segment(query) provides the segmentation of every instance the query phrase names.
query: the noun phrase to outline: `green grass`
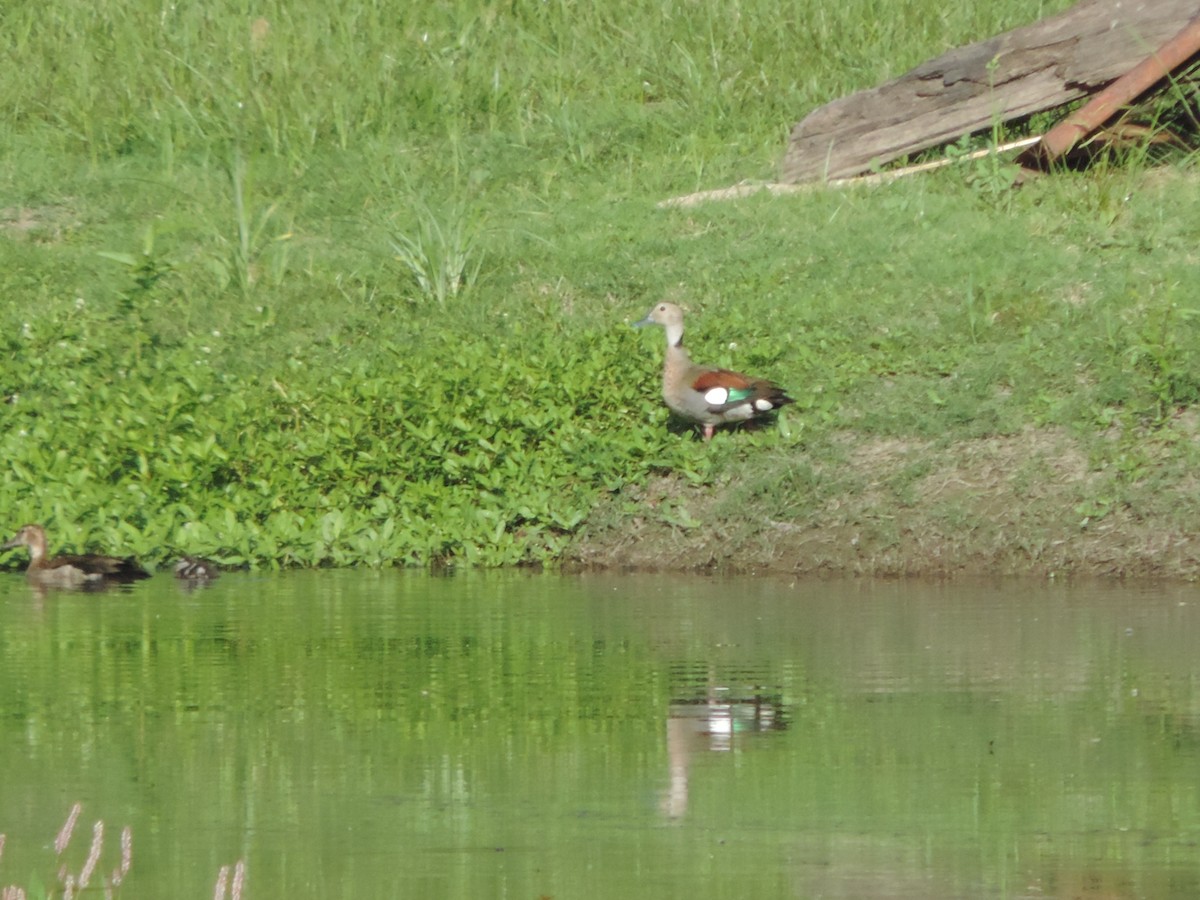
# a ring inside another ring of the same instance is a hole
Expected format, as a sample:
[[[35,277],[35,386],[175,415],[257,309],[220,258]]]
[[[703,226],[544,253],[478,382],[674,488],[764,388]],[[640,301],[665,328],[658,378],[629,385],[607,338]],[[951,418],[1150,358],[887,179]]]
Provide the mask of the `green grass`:
[[[5,470],[0,499],[12,526],[40,519],[61,546],[127,548],[157,562],[185,550],[252,565],[554,563],[602,504],[657,475],[754,498],[757,510],[797,518],[811,484],[837,485],[834,434],[963,441],[1051,426],[1079,435],[1098,469],[1119,468],[1125,485],[1160,476],[1177,485],[1196,454],[1193,441],[1169,439],[1177,413],[1200,400],[1200,304],[1192,289],[1198,192],[1190,154],[1136,154],[1009,191],[991,162],[964,166],[877,189],[662,210],[660,198],[771,175],[791,125],[816,105],[890,77],[933,55],[1068,6],[1019,0],[949,11],[934,3],[629,2],[598,7],[565,2],[502,4],[463,0],[452,4],[267,5],[253,15],[226,1],[191,7],[134,2],[101,14],[84,4],[17,4],[6,12],[0,70],[9,88],[0,99],[0,382]],[[705,447],[669,425],[656,390],[660,343],[626,326],[662,297],[686,303],[693,356],[779,379],[797,399],[776,429],[728,435]],[[800,475],[794,488],[763,490],[778,466]],[[1146,434],[1170,453],[1133,465]],[[919,500],[919,478],[905,477],[895,497]]]

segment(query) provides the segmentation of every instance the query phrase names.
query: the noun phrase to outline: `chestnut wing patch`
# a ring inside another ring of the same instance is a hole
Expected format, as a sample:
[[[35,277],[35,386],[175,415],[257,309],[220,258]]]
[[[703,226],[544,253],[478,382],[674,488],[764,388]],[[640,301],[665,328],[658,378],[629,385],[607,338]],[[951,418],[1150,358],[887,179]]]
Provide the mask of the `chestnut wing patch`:
[[[739,373],[728,370],[720,369],[705,372],[698,376],[693,383],[693,389],[702,394],[710,407],[715,409],[745,402],[754,394],[756,382]]]

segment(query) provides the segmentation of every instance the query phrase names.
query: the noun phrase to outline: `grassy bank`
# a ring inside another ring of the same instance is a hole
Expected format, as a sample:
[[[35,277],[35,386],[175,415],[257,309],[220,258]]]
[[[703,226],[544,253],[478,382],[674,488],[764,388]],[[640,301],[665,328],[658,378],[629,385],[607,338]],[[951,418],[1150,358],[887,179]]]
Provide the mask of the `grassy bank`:
[[[905,571],[1008,570],[1194,572],[1196,439],[1191,412],[1200,396],[1200,304],[1192,287],[1200,196],[1191,155],[1129,159],[1008,191],[1005,170],[980,162],[878,189],[663,211],[657,199],[771,174],[790,125],[817,104],[899,73],[941,50],[1029,21],[1067,5],[1011,0],[964,12],[913,3],[623,3],[595,10],[567,3],[463,3],[432,6],[364,2],[336,13],[316,4],[179,8],[139,2],[101,12],[86,4],[18,5],[6,15],[0,185],[0,377],[3,454],[0,505],[10,526],[43,520],[59,545],[127,550],[159,563],[183,551],[248,565],[631,563]],[[662,297],[686,304],[693,356],[776,378],[798,399],[772,428],[721,435],[709,446],[671,425],[657,395],[661,337],[627,328]],[[1096,551],[1097,533],[1130,537]]]

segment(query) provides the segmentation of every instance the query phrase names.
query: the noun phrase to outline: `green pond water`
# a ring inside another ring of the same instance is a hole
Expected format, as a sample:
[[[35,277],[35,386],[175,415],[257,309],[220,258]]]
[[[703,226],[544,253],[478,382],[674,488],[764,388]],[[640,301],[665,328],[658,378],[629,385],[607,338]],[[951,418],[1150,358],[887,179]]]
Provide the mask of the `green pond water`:
[[[245,898],[894,898],[1200,898],[1200,589],[1188,586],[711,579],[673,576],[418,575],[387,571],[225,575],[211,587],[188,592],[164,574],[120,593],[35,595],[18,575],[0,578],[0,884],[58,890],[59,866],[78,872],[99,819],[106,831],[92,896],[120,860],[119,832],[132,830],[132,863],[118,897],[211,898],[220,867],[245,861]],[[84,808],[74,835],[60,858],[53,839],[76,801]]]

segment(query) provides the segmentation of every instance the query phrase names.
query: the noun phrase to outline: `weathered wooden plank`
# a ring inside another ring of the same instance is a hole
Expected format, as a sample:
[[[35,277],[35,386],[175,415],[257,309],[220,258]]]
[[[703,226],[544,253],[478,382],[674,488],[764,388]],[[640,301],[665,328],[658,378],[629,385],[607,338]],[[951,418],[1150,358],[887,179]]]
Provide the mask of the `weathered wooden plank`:
[[[990,126],[996,119],[1007,120],[1054,107],[1091,93],[1123,73],[1184,27],[1200,10],[1196,0],[1084,0],[1061,14],[946,53],[881,86],[853,94],[816,109],[794,127],[780,169],[780,182],[789,183],[851,176],[904,155],[948,142]]]

